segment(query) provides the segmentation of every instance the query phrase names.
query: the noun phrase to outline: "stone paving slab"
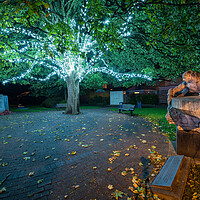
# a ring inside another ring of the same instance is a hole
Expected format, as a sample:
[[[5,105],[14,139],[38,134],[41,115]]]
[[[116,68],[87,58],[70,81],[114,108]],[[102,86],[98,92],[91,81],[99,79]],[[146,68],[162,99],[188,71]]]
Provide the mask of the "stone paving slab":
[[[61,111],[41,112],[13,113],[10,115],[0,117],[0,160],[0,181],[4,179],[7,174],[11,174],[0,187],[6,187],[6,192],[0,193],[0,199],[4,200],[43,199],[52,200],[63,199],[67,193],[69,200],[87,200],[94,199],[101,200],[112,199],[111,193],[117,189],[131,194],[128,188],[131,184],[131,179],[133,175],[129,174],[125,177],[120,174],[127,168],[134,168],[136,173],[142,175],[142,169],[139,165],[143,156],[147,158],[149,154],[148,150],[153,145],[157,147],[157,151],[163,156],[167,156],[168,150],[167,138],[160,133],[157,127],[141,118],[111,111],[107,108],[99,109],[84,110],[80,115],[63,115]],[[121,150],[120,156],[112,163],[108,162],[113,151]],[[134,149],[126,150],[131,145],[136,145],[139,149]],[[113,191],[106,188],[110,184],[114,186]],[[29,176],[29,172],[34,172],[34,176]],[[147,140],[146,144],[142,143],[142,140]],[[7,163],[7,166],[2,166],[2,163]],[[75,155],[68,154],[76,151]],[[127,152],[130,156],[124,156]],[[80,187],[75,189],[76,184]],[[108,172],[109,167],[112,171]]]

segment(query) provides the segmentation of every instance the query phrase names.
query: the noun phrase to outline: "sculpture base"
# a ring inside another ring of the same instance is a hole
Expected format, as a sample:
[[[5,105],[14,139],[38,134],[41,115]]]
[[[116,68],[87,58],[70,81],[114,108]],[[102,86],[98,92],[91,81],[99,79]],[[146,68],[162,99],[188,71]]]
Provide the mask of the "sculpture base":
[[[177,160],[178,158],[178,161],[180,156],[172,156],[168,158],[174,157],[175,158],[171,159],[170,166],[169,163],[167,165],[168,160],[165,164],[155,179],[152,184],[152,190],[156,195],[157,193],[158,197],[164,200],[181,200],[182,198],[187,179],[188,174],[190,167],[190,158],[181,156],[183,158],[180,164],[180,161],[178,165]],[[166,180],[168,183],[171,179],[173,183],[173,184],[169,191],[169,187],[166,187]],[[158,177],[159,180],[156,182],[160,182],[159,188],[157,185],[153,185],[157,178]],[[179,170],[174,170],[174,169],[178,169]],[[163,185],[161,184],[164,183]]]
[[[192,158],[199,159],[200,159],[200,133],[193,131],[191,131],[177,130],[177,154],[182,155],[184,155]]]

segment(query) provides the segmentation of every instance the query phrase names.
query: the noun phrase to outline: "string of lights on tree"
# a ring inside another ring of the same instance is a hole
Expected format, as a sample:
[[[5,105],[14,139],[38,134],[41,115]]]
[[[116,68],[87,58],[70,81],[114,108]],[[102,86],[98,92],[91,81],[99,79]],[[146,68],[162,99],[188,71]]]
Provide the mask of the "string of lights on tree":
[[[34,51],[38,51],[32,59],[17,58],[8,61],[15,63],[27,63],[27,67],[29,64],[29,69],[28,69],[20,75],[3,81],[3,85],[9,82],[16,82],[16,81],[24,78],[42,81],[48,81],[52,76],[56,75],[65,81],[66,81],[68,77],[75,74],[80,83],[88,74],[93,73],[100,72],[112,75],[113,76],[120,81],[124,79],[139,78],[143,78],[148,80],[152,80],[150,76],[145,75],[141,74],[129,73],[120,73],[112,70],[106,63],[103,58],[103,53],[95,48],[96,42],[91,36],[81,32],[81,28],[78,26],[78,34],[76,30],[75,36],[72,40],[72,42],[77,44],[78,48],[78,52],[74,53],[73,51],[67,50],[63,53],[59,52],[56,47],[53,43],[53,37],[48,38],[48,44],[41,36],[31,32],[30,30],[26,30],[22,28],[1,29],[1,33],[8,34],[11,32],[13,32],[26,35],[35,39],[34,41],[22,40],[16,41],[15,46],[23,46],[20,48],[11,50],[10,53],[18,52],[19,54],[28,51],[34,47]],[[35,69],[32,74],[34,68],[39,65],[51,69],[51,73],[50,73],[44,78],[38,78],[33,75],[36,71]],[[54,56],[47,55],[41,54],[42,50],[43,52],[46,44],[49,50],[53,52]],[[95,67],[95,64],[100,60],[103,62],[104,66],[102,67]],[[92,52],[93,56],[89,59],[87,59],[87,54]],[[71,26],[72,30],[75,25],[75,21],[72,21]],[[10,52],[4,51],[4,55]],[[84,54],[85,58],[81,55]]]

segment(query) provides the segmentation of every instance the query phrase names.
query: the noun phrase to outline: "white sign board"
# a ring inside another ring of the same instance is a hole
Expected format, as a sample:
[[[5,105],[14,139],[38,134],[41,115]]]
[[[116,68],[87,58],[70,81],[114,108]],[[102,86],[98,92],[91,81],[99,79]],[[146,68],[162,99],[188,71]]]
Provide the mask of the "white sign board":
[[[110,105],[119,105],[119,103],[124,101],[123,96],[123,91],[110,91]]]
[[[4,97],[3,95],[0,95],[0,113],[4,112],[5,110]]]
[[[4,100],[5,111],[6,110],[10,111],[9,110],[9,105],[8,100],[8,96],[3,96]]]

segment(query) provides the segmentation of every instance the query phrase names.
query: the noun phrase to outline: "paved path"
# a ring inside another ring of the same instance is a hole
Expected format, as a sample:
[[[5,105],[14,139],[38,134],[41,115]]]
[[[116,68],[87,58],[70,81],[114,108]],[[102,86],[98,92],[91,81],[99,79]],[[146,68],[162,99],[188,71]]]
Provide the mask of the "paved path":
[[[167,138],[157,131],[157,128],[140,117],[109,111],[109,109],[99,109],[83,110],[82,114],[74,116],[68,115],[63,115],[61,111],[21,113],[14,113],[10,115],[0,117],[0,181],[5,181],[0,185],[0,189],[5,187],[6,191],[0,194],[0,199],[13,200],[42,199],[54,200],[59,199],[63,199],[66,194],[68,195],[67,199],[74,200],[88,200],[92,199],[103,200],[112,199],[111,194],[117,189],[131,194],[127,187],[131,185],[131,178],[133,175],[122,176],[121,173],[126,168],[134,168],[135,172],[142,175],[142,167],[139,166],[142,157],[148,158],[149,153],[148,149],[154,144],[162,155],[166,156],[168,152]],[[121,151],[120,156],[110,164],[109,160],[112,156],[113,151]],[[129,145],[136,145],[138,149],[131,148],[128,152]],[[109,184],[114,186],[113,191],[107,188]],[[147,141],[147,144],[142,143],[143,139]],[[111,173],[106,169],[111,168]],[[124,156],[127,152],[130,156]],[[32,176],[28,174],[34,172]],[[75,187],[79,185],[77,189]]]

